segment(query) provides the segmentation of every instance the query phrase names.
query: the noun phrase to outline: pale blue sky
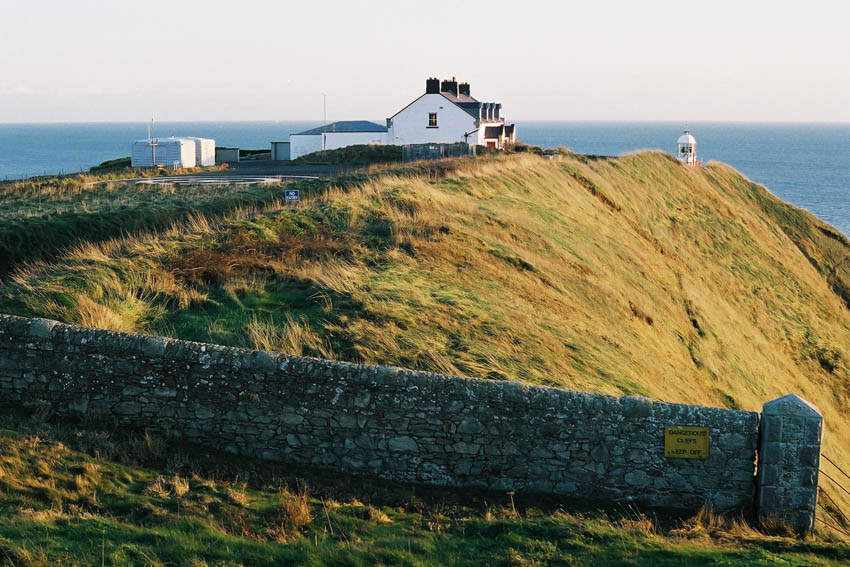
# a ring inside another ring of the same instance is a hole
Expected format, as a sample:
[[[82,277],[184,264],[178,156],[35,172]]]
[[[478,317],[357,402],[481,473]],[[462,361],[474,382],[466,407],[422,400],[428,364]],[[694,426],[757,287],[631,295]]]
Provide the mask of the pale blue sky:
[[[709,2],[582,2],[386,1],[188,1],[0,0],[0,122],[100,121],[189,120],[321,120],[323,91],[328,94],[328,119],[384,119],[424,92],[425,77],[436,75],[470,82],[473,96],[503,103],[508,119],[630,120],[850,121],[850,2],[713,1]]]

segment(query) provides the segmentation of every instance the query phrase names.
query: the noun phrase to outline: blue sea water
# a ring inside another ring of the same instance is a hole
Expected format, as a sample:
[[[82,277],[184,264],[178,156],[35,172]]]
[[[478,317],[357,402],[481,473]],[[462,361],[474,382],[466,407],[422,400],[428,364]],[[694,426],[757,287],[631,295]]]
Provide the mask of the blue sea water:
[[[715,160],[730,164],[755,181],[765,185],[781,198],[806,209],[850,235],[850,124],[819,124],[695,122],[688,125],[698,142],[698,157],[704,161]],[[147,137],[146,123],[71,123],[65,124],[0,124],[0,179],[80,171],[112,158],[129,155],[130,141]],[[576,152],[603,155],[619,155],[642,149],[658,149],[673,153],[683,125],[670,122],[517,121],[518,137],[525,143],[547,147],[564,146]],[[236,122],[156,123],[155,135],[162,137],[173,135],[211,137],[221,146],[248,148],[268,148],[271,140],[288,140],[288,134],[314,127],[317,122]]]

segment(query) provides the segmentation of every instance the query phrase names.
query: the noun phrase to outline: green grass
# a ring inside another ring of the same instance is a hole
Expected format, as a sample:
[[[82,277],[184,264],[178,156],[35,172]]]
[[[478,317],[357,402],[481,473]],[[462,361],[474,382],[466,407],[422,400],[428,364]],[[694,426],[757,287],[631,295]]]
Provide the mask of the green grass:
[[[99,242],[123,236],[166,230],[174,224],[187,223],[197,214],[213,219],[246,210],[259,210],[278,204],[284,187],[289,188],[294,184],[250,186],[187,186],[133,185],[122,182],[125,178],[144,177],[167,173],[163,170],[132,169],[70,176],[37,178],[24,181],[0,182],[0,280],[6,279],[13,270],[28,262],[56,257],[62,252],[85,242]],[[330,186],[344,188],[360,183],[386,171],[401,175],[443,175],[457,164],[424,165],[413,164],[404,166],[383,165],[384,170],[362,171],[328,180],[303,181],[294,185],[305,196],[326,191]]]
[[[32,190],[7,190],[0,205],[0,278],[6,276],[17,266],[24,262],[52,256],[63,250],[85,241],[97,242],[127,234],[135,234],[166,229],[176,222],[184,222],[197,214],[205,214],[213,217],[245,207],[257,207],[276,202],[280,197],[280,187],[244,186],[221,187],[211,190],[207,188],[179,188],[159,186],[139,186],[114,183],[103,186],[76,186],[72,189],[62,188],[58,181],[55,188],[41,186]]]
[[[90,173],[95,174],[126,170],[132,167],[131,164],[131,157],[127,156],[128,157],[123,157],[107,160],[96,166],[90,167]]]
[[[169,565],[362,565],[457,566],[620,565],[841,565],[850,559],[850,549],[826,534],[804,541],[758,533],[736,519],[704,513],[694,517],[646,515],[632,508],[592,509],[502,494],[477,494],[398,487],[367,479],[324,475],[201,453],[151,437],[109,431],[85,424],[56,425],[12,413],[0,419],[0,566]]]

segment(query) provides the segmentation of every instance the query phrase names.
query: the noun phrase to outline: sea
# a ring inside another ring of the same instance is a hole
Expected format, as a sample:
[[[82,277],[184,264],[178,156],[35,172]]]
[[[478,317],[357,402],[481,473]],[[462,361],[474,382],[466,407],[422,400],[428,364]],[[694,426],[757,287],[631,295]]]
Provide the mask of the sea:
[[[728,163],[784,200],[808,210],[850,236],[850,123],[780,123],[692,122],[686,126],[696,138],[698,157],[704,162],[714,160]],[[80,172],[109,159],[129,155],[131,141],[147,137],[147,123],[55,123],[51,124],[0,124],[0,179],[16,179],[39,175]],[[518,121],[517,134],[521,142],[546,148],[563,146],[578,153],[616,156],[644,149],[656,149],[675,154],[677,140],[685,126],[677,122],[552,121]],[[317,122],[268,122],[163,122],[154,124],[154,136],[195,136],[215,138],[216,145],[251,149],[270,148],[270,141],[287,141],[290,134],[318,126]]]

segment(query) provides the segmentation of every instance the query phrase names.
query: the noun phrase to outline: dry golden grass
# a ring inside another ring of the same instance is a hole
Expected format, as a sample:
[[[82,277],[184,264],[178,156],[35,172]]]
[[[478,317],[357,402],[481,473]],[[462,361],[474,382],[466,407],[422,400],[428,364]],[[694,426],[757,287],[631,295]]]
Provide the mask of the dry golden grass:
[[[441,173],[376,167],[374,176],[355,186],[331,188],[294,208],[276,206],[242,210],[218,221],[199,216],[161,233],[84,247],[52,263],[32,263],[0,291],[0,309],[113,329],[140,331],[361,362],[387,364],[495,379],[508,379],[615,394],[640,394],[663,400],[758,410],[764,402],[793,391],[818,405],[826,418],[825,451],[850,469],[850,440],[840,433],[850,426],[850,316],[842,290],[850,290],[850,245],[830,227],[782,203],[725,165],[715,163],[701,169],[685,168],[661,154],[650,152],[597,161],[569,155],[557,162],[526,155],[454,162]]]
[[[304,527],[310,525],[314,519],[308,499],[308,493],[306,485],[302,485],[298,490],[294,491],[287,489],[282,489],[280,493],[280,503],[275,511],[274,518],[265,529],[270,539],[283,542],[297,536]]]
[[[394,521],[384,512],[374,506],[370,505],[367,510],[370,521],[380,524],[388,524]]]
[[[173,475],[168,477],[158,476],[143,489],[145,494],[165,499],[176,498],[181,498],[189,492],[190,488],[189,482],[177,475]]]

